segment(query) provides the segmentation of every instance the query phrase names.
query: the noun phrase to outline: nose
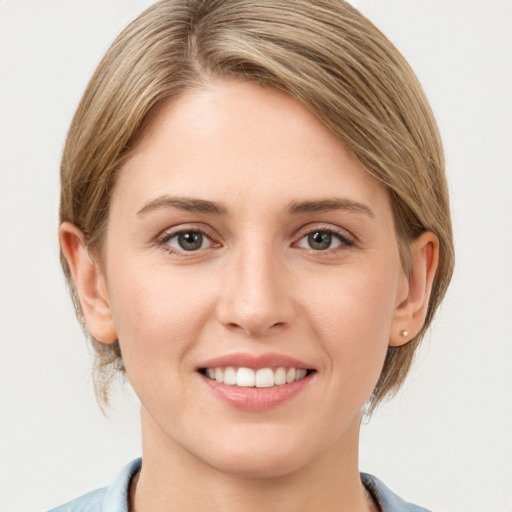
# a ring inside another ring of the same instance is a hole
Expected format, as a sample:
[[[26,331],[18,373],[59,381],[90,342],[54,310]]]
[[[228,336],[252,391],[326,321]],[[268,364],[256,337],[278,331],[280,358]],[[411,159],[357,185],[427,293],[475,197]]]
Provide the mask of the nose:
[[[217,315],[220,322],[228,328],[237,330],[253,337],[264,337],[289,327],[295,315],[290,284],[284,262],[271,250],[260,247],[256,248],[252,247],[240,251],[227,262],[223,280],[221,296],[217,308]]]

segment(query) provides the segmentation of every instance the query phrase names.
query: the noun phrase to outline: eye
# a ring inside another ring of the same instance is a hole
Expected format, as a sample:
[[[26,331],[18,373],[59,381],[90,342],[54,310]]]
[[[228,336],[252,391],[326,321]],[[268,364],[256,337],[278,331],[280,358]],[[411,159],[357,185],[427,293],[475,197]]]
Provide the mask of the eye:
[[[212,247],[214,244],[210,238],[204,233],[198,230],[184,230],[167,235],[160,241],[165,248],[174,252],[191,252]]]
[[[317,229],[306,234],[301,238],[297,244],[298,247],[307,249],[311,249],[315,251],[326,251],[334,249],[341,246],[351,246],[355,244],[346,237],[340,234],[330,230],[321,229]]]

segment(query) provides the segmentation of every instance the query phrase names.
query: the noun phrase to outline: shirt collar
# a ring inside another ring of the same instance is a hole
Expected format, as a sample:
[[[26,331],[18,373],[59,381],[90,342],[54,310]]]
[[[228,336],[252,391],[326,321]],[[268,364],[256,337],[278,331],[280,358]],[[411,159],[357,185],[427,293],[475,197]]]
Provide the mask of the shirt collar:
[[[108,488],[104,496],[102,504],[102,512],[129,512],[129,492],[131,479],[139,470],[142,463],[142,459],[138,458],[129,463],[121,472],[114,481]],[[406,502],[388,489],[380,480],[373,476],[365,473],[361,473],[361,480],[366,488],[380,507],[381,512],[429,512],[425,509]]]

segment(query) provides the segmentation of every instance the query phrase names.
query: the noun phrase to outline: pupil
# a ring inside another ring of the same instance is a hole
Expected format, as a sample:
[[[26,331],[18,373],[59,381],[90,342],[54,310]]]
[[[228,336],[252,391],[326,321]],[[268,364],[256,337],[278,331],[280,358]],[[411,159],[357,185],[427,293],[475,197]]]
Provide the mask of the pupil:
[[[201,233],[195,232],[187,232],[179,235],[178,242],[181,248],[187,251],[195,250],[200,248],[202,244],[202,239],[203,237]]]
[[[328,233],[324,232],[317,232],[310,234],[308,238],[310,246],[314,249],[319,250],[324,250],[329,248],[331,244],[332,240],[332,235]]]

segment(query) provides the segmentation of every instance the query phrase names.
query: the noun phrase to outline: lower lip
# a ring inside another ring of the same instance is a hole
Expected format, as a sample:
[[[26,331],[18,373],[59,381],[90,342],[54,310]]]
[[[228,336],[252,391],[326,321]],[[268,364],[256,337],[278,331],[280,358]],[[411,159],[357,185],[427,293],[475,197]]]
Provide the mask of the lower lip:
[[[248,411],[261,411],[276,407],[300,393],[312,380],[314,373],[308,375],[302,379],[289,384],[280,385],[267,388],[245,387],[241,387],[224,384],[208,378],[201,375],[202,379],[213,393],[224,401],[237,408]]]

